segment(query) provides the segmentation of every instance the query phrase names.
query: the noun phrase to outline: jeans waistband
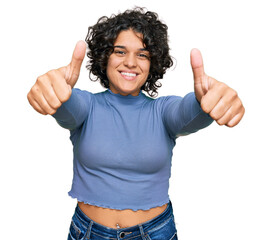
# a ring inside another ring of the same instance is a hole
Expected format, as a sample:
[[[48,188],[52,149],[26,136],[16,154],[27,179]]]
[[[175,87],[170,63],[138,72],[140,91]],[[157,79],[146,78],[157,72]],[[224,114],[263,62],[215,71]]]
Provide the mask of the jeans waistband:
[[[79,206],[76,207],[75,214],[76,216],[81,222],[87,228],[94,233],[95,233],[101,237],[105,236],[105,238],[108,238],[117,239],[117,236],[119,236],[118,239],[133,239],[133,237],[144,235],[144,233],[152,231],[156,229],[173,216],[173,211],[171,201],[169,201],[169,202],[166,209],[161,214],[154,218],[146,222],[131,227],[125,228],[116,229],[107,227],[95,222],[85,215],[79,207]]]

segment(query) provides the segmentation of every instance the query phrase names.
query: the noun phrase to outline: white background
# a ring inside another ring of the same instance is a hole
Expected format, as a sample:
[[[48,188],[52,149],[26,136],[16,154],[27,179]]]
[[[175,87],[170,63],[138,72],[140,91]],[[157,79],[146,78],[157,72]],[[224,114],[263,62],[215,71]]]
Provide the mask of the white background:
[[[169,27],[171,55],[175,57],[175,67],[169,70],[162,81],[163,86],[160,90],[160,95],[184,95],[194,88],[189,56],[191,48],[197,47],[202,51],[206,73],[226,83],[238,92],[246,108],[246,113],[241,123],[235,128],[220,127],[215,122],[208,128],[190,136],[178,139],[174,152],[170,190],[179,237],[184,240],[272,240],[272,204],[271,103],[271,69],[272,44],[271,28],[272,18],[270,0],[230,0],[146,1],[117,0],[113,1],[51,1],[17,0],[1,2],[0,7],[1,42],[0,47],[1,91],[0,95],[1,113],[1,127],[0,196],[1,239],[66,239],[71,218],[77,202],[66,195],[70,189],[72,178],[72,146],[69,139],[69,132],[59,127],[51,116],[43,116],[34,111],[28,103],[26,96],[38,76],[51,69],[60,67],[69,63],[73,49],[77,41],[85,38],[88,26],[95,24],[98,18],[104,15],[108,16],[138,5],[158,13],[160,17]],[[76,87],[94,92],[103,90],[98,83],[89,81],[85,58],[80,77]]]

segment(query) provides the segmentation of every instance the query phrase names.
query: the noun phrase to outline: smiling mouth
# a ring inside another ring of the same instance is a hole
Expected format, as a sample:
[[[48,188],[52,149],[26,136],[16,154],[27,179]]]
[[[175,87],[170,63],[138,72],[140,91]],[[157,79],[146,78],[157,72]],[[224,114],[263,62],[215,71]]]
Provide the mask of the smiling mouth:
[[[136,78],[138,74],[137,73],[125,72],[121,71],[123,72],[120,72],[120,73],[124,79],[128,80],[132,80],[136,79]]]

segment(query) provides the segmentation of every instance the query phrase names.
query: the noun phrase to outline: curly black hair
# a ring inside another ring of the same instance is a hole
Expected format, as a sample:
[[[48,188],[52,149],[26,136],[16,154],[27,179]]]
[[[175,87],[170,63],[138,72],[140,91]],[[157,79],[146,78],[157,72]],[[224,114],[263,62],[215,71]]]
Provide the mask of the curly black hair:
[[[88,28],[88,33],[85,40],[87,42],[89,50],[88,50],[87,55],[90,59],[87,64],[87,69],[90,70],[89,76],[92,81],[100,80],[101,85],[106,88],[109,88],[109,80],[107,76],[106,71],[109,56],[112,54],[115,40],[121,31],[131,29],[134,31],[143,35],[143,43],[145,47],[149,52],[150,56],[150,72],[147,80],[141,89],[145,91],[152,97],[158,96],[157,89],[162,86],[158,79],[162,79],[167,69],[171,67],[173,63],[171,56],[169,55],[168,36],[167,31],[168,27],[159,20],[157,13],[147,11],[143,8],[136,7],[136,8],[124,12],[117,15],[113,15],[109,18],[105,16],[101,17],[96,24]],[[91,74],[97,77],[92,79]]]

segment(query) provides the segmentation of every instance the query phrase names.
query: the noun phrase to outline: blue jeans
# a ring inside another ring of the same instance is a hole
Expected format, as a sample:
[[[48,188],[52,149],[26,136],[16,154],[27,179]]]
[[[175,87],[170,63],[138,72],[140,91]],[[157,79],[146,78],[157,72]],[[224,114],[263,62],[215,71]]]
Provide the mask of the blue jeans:
[[[73,216],[68,237],[68,240],[83,240],[87,239],[96,240],[154,240],[177,240],[177,232],[174,220],[173,211],[171,201],[168,205],[163,213],[151,220],[138,225],[126,228],[115,229],[104,226],[97,223],[93,221],[84,214],[78,206],[76,207],[75,212]]]

